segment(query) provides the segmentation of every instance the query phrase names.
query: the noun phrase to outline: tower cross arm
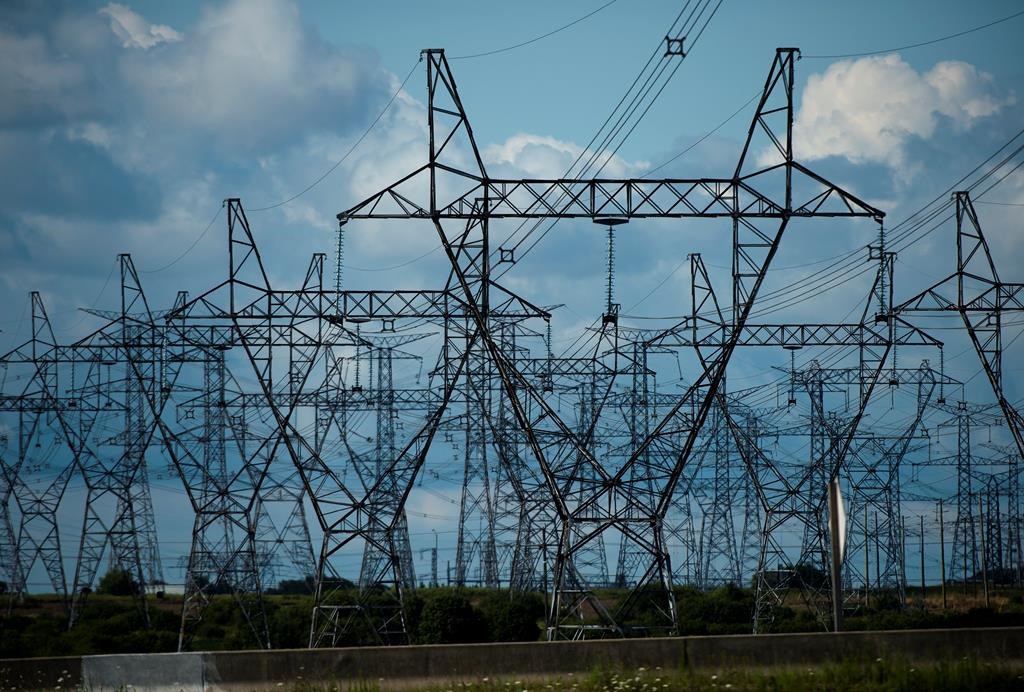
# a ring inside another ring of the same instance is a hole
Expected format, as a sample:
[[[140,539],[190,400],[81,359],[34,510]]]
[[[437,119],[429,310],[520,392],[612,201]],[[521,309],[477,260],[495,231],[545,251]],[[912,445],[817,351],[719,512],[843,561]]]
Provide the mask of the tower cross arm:
[[[1024,310],[1024,283],[1005,283],[1001,282],[982,292],[969,301],[965,301],[963,308],[968,311],[1010,310],[1015,311]]]
[[[428,210],[429,204],[415,202],[413,191],[404,189],[412,180],[408,176],[337,215],[341,223],[356,219],[394,219],[429,218],[469,220],[487,218],[714,218],[739,216],[751,218],[781,218],[789,216],[882,218],[884,213],[800,166],[797,175],[812,184],[787,207],[784,195],[772,195],[762,191],[763,180],[747,178],[585,179],[493,179],[461,174],[459,180],[472,183],[469,188],[445,202],[439,202],[435,214]]]
[[[894,335],[890,336],[886,327],[878,325],[851,324],[747,324],[741,329],[737,344],[741,346],[770,346],[788,348],[798,347],[877,346],[893,342],[904,345],[939,346],[939,342],[931,336],[902,320],[898,320]],[[702,327],[695,340],[688,320],[648,340],[647,344],[675,347],[694,346],[719,346],[727,342],[733,332],[729,325],[716,325],[710,328]]]

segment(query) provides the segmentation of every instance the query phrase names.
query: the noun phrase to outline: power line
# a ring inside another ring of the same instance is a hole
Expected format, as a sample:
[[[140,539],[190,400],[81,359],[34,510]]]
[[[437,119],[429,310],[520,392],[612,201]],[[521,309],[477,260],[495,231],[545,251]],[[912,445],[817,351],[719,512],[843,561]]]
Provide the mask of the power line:
[[[207,234],[219,217],[224,205],[222,203],[218,208],[216,212],[199,236],[195,239],[187,249],[176,258],[167,264],[157,269],[149,270],[138,270],[144,274],[151,274],[161,272],[172,267],[189,254]]]
[[[390,108],[409,80],[423,58],[419,58],[414,64],[398,88],[368,127],[342,157],[329,168],[319,177],[300,192],[286,199],[271,205],[258,208],[253,208],[248,211],[261,212],[277,208],[285,205],[304,195],[318,185],[339,167],[356,149],[375,127]]]
[[[638,301],[625,311],[628,313],[641,305],[656,292],[676,274],[687,262],[690,259],[686,256],[682,261],[653,288]]]
[[[96,306],[106,290],[109,284],[115,270],[118,266],[118,262],[115,261],[110,270],[100,290],[88,307],[93,308]],[[86,318],[89,313],[83,313],[74,323],[66,328],[69,331],[79,326]],[[69,311],[62,314],[68,314],[75,311]]]
[[[841,259],[813,276],[774,292],[767,293],[759,298],[759,306],[752,316],[761,317],[815,298],[824,291],[834,289],[870,271],[874,267],[866,265],[859,269],[854,268],[860,261],[855,258],[863,249],[859,248],[845,255],[846,260]],[[952,214],[945,215],[920,234],[919,230],[937,218],[953,204],[946,196],[1002,152],[1024,133],[1023,128],[992,154],[928,203],[895,226],[893,230],[908,226],[893,238],[892,248],[902,250],[919,241],[939,228],[952,219]],[[966,188],[970,190],[977,188],[1010,162],[1024,149],[1021,144]],[[1023,161],[1014,166],[976,196],[982,197],[1024,165]],[[836,349],[828,349],[819,359],[828,357]],[[928,211],[931,206],[946,198],[936,209]],[[837,358],[843,355],[840,349]]]
[[[983,204],[1001,206],[1020,207],[1024,207],[1024,203],[1010,203],[1006,202],[984,201],[977,201],[973,203],[979,204]]]
[[[681,151],[662,163],[656,167],[647,171],[648,175],[660,170],[684,155],[699,145],[727,124],[748,107],[752,103],[761,96],[761,91],[755,94],[735,111],[711,130],[707,132],[694,142]]]
[[[668,63],[664,60],[673,56],[666,54],[630,100],[629,104],[619,116],[598,147],[574,176],[573,170],[621,107],[661,50],[662,43],[659,39],[658,46],[599,130],[562,177],[584,177],[604,157],[604,161],[597,168],[598,174],[605,168],[646,115],[682,64],[682,60],[677,61],[672,70],[668,71]],[[709,15],[704,19],[705,12],[712,5],[712,0],[701,0],[690,10],[678,32],[688,37],[699,28],[690,45],[690,53],[719,9],[723,0],[719,0]],[[554,219],[520,254],[520,259],[534,249],[558,223],[558,219]],[[543,221],[538,219],[524,235],[513,243],[512,250],[519,250],[541,226]],[[688,1],[669,28],[668,36],[677,33],[676,26],[692,3]],[[629,126],[609,155],[604,156],[614,141]],[[511,264],[499,273],[496,278],[500,278],[511,269]],[[513,232],[513,237],[524,227],[525,221]],[[639,110],[639,116],[628,125]],[[661,79],[667,70],[668,77]],[[652,91],[654,96],[647,100]]]
[[[439,245],[420,255],[396,265],[386,267],[374,268],[365,268],[348,265],[344,265],[344,269],[363,272],[377,272],[394,270],[406,267],[419,261],[439,251],[443,247]]]
[[[590,153],[588,160],[582,167],[581,171],[586,171],[597,157],[601,156],[608,141],[608,135],[602,140],[602,145],[591,151],[591,148],[602,134],[633,92],[652,64],[662,51],[662,38],[658,43],[632,82],[608,115],[588,142],[561,176],[563,178],[571,177],[578,164]],[[668,30],[668,34],[674,33],[677,25],[684,15],[690,4],[689,0],[676,16]],[[522,239],[514,242],[513,250],[517,249],[542,223],[537,220]],[[508,241],[510,241],[526,227],[528,220],[523,220],[513,232]],[[645,84],[650,83],[651,75],[648,75]],[[629,105],[624,113],[629,113]],[[618,121],[621,122],[623,116],[621,114]],[[636,101],[635,95],[632,102]]]
[[[675,65],[667,80],[665,80],[636,120],[598,170],[596,174],[600,174],[610,161],[618,152],[632,133],[640,123],[652,107],[657,99],[667,86],[672,77],[682,65],[682,59],[674,64]],[[696,36],[691,39],[691,49],[698,41],[720,8],[723,0],[719,0],[709,16],[704,22]],[[705,4],[705,8],[701,10],[701,15],[698,15],[698,22],[707,6]]]
[[[617,126],[626,118],[630,117],[643,90],[650,83],[654,73],[648,74],[643,84],[633,97],[630,103],[620,115],[616,123],[606,135],[599,146],[592,151],[591,148],[619,112],[648,70],[662,51],[662,39],[659,38],[658,43],[637,75],[587,144],[583,148],[561,177],[568,178],[588,153],[589,157],[580,170],[580,176],[591,167],[596,159],[603,155],[610,138],[614,136]],[[683,18],[692,1],[688,0],[674,19],[667,33],[669,35],[676,33],[676,27]],[[538,219],[527,232],[525,236],[514,243],[513,250],[517,249],[542,224]],[[509,242],[525,227],[528,221],[524,219],[510,236]],[[665,56],[661,55],[662,62]]]
[[[936,230],[953,216],[947,215],[923,232],[919,231],[953,205],[947,195],[998,155],[1024,133],[1022,129],[970,172],[948,187],[927,204],[890,229],[890,246],[895,250],[904,250]],[[775,298],[780,299],[789,294],[803,295],[804,288],[826,275],[826,284],[834,288],[865,273],[871,267],[855,268],[861,261],[856,258],[863,248],[858,248],[849,252],[846,256],[812,276],[779,290],[763,294],[759,299],[760,306],[755,315],[764,315],[764,299]],[[971,191],[980,185],[1023,150],[1024,146],[1020,146],[968,187]],[[936,209],[930,209],[935,203],[940,203]],[[821,287],[820,282],[810,289]],[[982,194],[987,193],[992,187],[988,187]],[[901,232],[892,234],[902,228]]]
[[[853,53],[826,55],[802,55],[806,59],[832,59],[862,57],[894,52],[916,48],[934,44],[973,33],[1002,23],[1024,15],[1024,10],[991,22],[949,35],[913,44],[877,50]]]
[[[580,17],[558,28],[520,43],[509,46],[479,53],[460,56],[449,57],[448,60],[462,60],[478,58],[506,52],[526,46],[559,33],[579,23],[600,12],[618,1],[616,0],[611,0],[603,5]]]

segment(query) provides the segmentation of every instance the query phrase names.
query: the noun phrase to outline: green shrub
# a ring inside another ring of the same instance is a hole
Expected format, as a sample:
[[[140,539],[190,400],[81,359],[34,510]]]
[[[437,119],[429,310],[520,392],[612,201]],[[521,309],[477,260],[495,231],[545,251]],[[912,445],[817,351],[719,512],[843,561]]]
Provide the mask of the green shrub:
[[[490,641],[498,642],[509,641],[537,641],[542,630],[539,621],[544,615],[544,600],[539,594],[512,594],[502,591],[490,591],[481,600],[479,606],[489,634]]]
[[[105,595],[120,596],[128,596],[136,594],[139,590],[139,586],[132,576],[129,571],[118,568],[114,568],[107,572],[101,579],[96,589],[96,593]]]
[[[448,589],[436,589],[425,598],[415,631],[414,642],[422,644],[464,643],[488,641],[487,625],[483,617],[472,606],[468,598],[461,591]]]
[[[300,599],[302,600],[281,605],[272,609],[268,614],[270,633],[270,640],[274,648],[301,648],[307,646],[309,641],[312,610],[312,599]]]

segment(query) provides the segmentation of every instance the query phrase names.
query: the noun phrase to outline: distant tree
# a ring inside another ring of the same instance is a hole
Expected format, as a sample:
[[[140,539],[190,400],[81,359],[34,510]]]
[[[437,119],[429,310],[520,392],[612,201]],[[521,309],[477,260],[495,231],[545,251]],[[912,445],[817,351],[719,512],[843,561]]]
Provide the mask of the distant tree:
[[[454,590],[440,589],[433,592],[425,601],[419,615],[416,631],[416,642],[423,644],[465,643],[488,641],[487,626],[482,616],[477,612],[464,594]]]
[[[315,581],[313,576],[308,576],[302,579],[281,580],[276,587],[267,590],[267,594],[286,595],[309,595],[313,593],[315,589]]]
[[[139,590],[139,585],[128,571],[120,568],[113,568],[102,577],[97,587],[96,592],[100,594],[119,596],[127,596],[136,594]]]
[[[804,585],[813,588],[820,589],[827,588],[831,582],[830,576],[825,572],[819,568],[805,564],[801,564],[793,568]]]
[[[486,622],[490,640],[495,642],[510,641],[537,641],[541,631],[538,621],[544,616],[544,602],[538,594],[517,594],[513,596],[506,591],[493,591],[484,596],[480,603],[480,610]]]
[[[201,590],[207,595],[227,595],[232,593],[232,589],[228,583],[220,578],[216,583],[212,583],[206,576],[200,574],[193,577],[193,581],[196,587]]]
[[[268,615],[270,631],[270,638],[276,648],[299,648],[307,646],[309,642],[311,614],[310,602],[305,600],[299,605],[291,605],[284,607],[276,607],[268,608]]]

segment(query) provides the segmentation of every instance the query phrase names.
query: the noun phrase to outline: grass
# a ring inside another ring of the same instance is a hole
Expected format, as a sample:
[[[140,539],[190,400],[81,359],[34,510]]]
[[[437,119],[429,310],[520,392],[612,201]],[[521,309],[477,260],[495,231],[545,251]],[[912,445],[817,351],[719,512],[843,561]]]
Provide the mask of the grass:
[[[952,692],[962,690],[980,690],[995,691],[1024,689],[1024,668],[998,663],[983,663],[966,658],[958,661],[933,664],[913,664],[900,660],[848,661],[811,668],[732,669],[689,671],[638,668],[632,671],[596,670],[587,674],[540,678],[482,678],[419,687],[406,685],[401,688],[434,692],[657,692],[700,690],[791,692],[837,690],[872,691]],[[330,686],[300,685],[290,688],[296,692],[371,692],[391,688],[386,682],[359,681]]]

